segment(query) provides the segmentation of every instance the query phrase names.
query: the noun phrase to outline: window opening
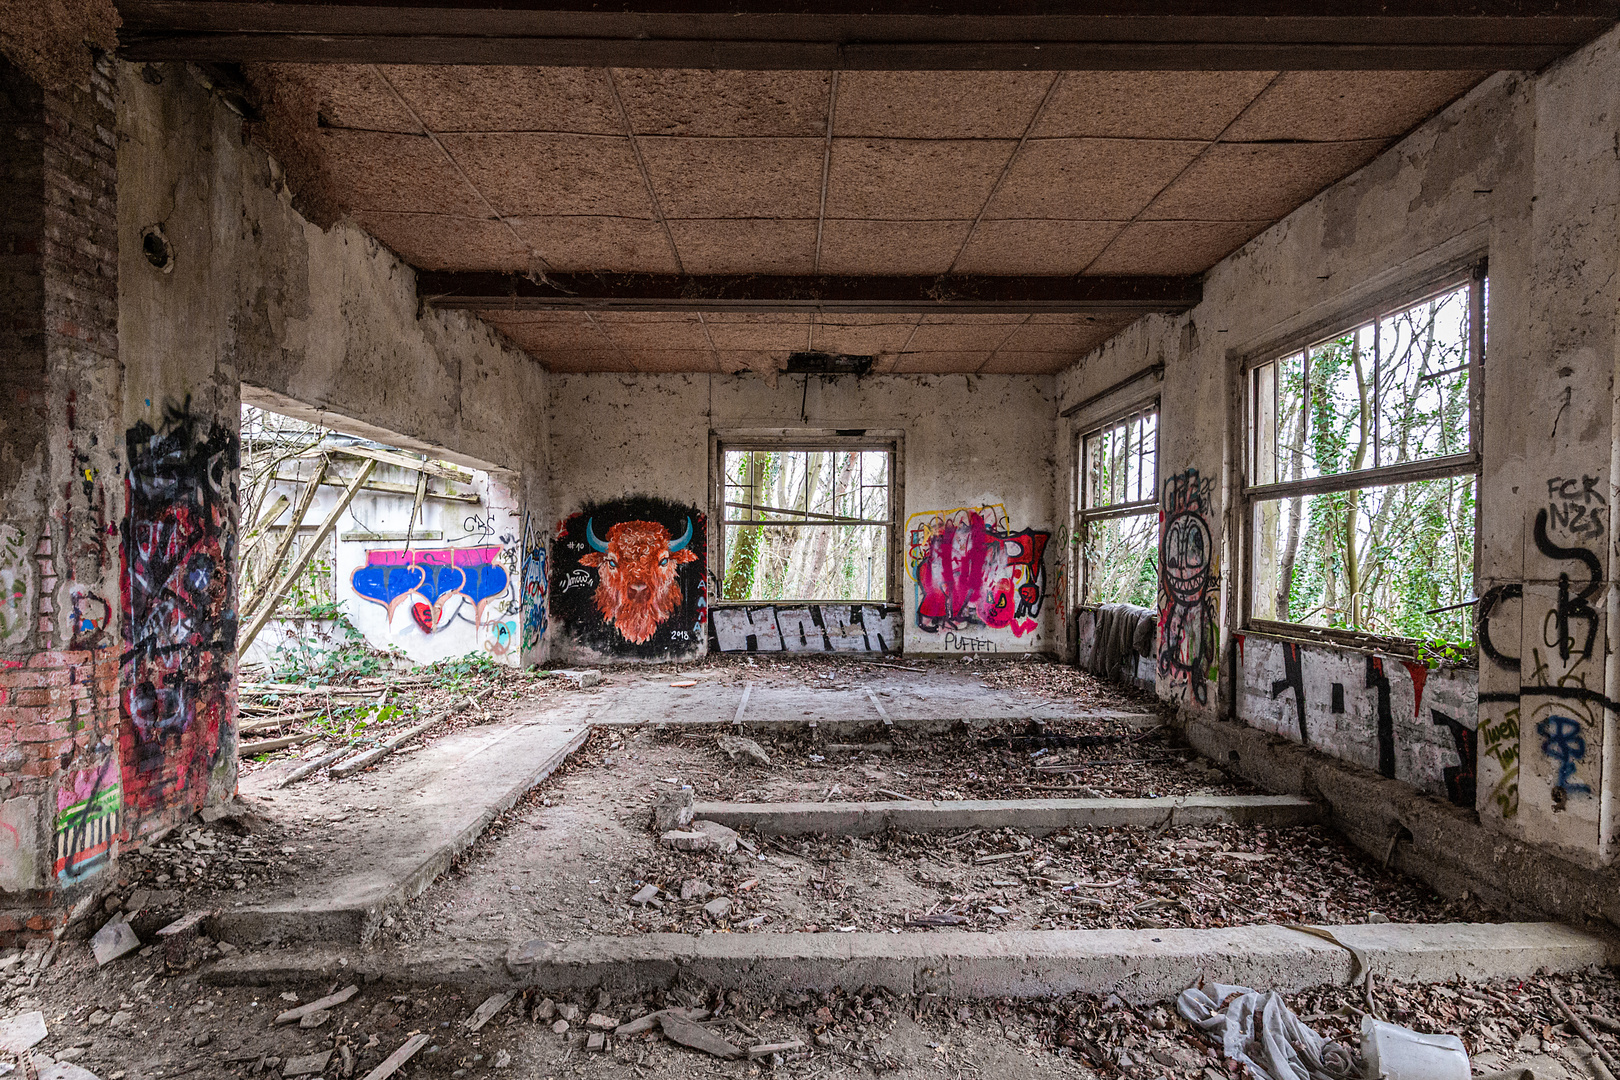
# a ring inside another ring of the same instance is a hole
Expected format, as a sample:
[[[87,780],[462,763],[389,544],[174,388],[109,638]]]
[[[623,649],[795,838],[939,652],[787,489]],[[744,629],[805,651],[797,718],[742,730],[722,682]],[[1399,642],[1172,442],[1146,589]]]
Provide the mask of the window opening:
[[[1315,344],[1256,366],[1249,372],[1249,500],[1252,535],[1249,619],[1462,646],[1471,645],[1478,458],[1474,392],[1483,349],[1473,324],[1483,316],[1484,277],[1477,275],[1334,333]]]
[[[894,447],[868,444],[722,446],[720,450],[724,481],[720,600],[736,602],[888,602],[895,513],[892,488]]]
[[[1083,555],[1083,603],[1130,603],[1149,608],[1156,604],[1158,539],[1157,463],[1159,405],[1155,403],[1082,435],[1079,488],[1081,493],[1077,530]]]

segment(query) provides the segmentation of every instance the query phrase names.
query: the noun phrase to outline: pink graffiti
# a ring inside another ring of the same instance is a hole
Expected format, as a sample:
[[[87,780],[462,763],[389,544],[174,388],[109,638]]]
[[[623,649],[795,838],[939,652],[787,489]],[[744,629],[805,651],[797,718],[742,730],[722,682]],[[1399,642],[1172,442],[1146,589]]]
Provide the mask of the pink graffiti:
[[[1044,590],[1041,561],[1049,534],[1027,531],[1011,535],[987,520],[983,508],[958,510],[936,518],[913,532],[911,551],[918,596],[917,620],[920,628],[930,632],[965,629],[976,622],[989,628],[1010,630],[1016,637],[1035,631]]]

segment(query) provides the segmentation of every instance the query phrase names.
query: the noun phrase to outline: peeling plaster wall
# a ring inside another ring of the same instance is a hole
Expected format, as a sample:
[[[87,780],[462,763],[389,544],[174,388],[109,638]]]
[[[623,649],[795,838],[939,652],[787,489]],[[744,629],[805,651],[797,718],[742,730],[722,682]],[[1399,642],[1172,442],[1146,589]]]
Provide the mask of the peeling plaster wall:
[[[1054,531],[1051,446],[1054,419],[1051,378],[1026,376],[885,376],[827,379],[784,376],[772,383],[758,376],[559,374],[551,376],[551,502],[559,516],[573,513],[584,503],[645,494],[698,508],[712,518],[709,434],[857,430],[899,434],[903,461],[903,519],[963,508],[1001,506],[1011,530]],[[1047,544],[1043,565],[1046,600],[1028,633],[982,626],[927,631],[917,625],[917,589],[902,533],[902,574],[897,592],[902,601],[905,652],[1056,652],[1063,635],[1052,597],[1067,574],[1055,545]],[[711,604],[718,561],[718,527],[711,524],[709,566]],[[570,642],[566,656],[585,660],[617,658]]]
[[[151,494],[144,509],[133,498],[124,538],[124,760],[126,801],[143,810],[132,834],[159,827],[170,809],[195,807],[227,797],[235,787],[236,447],[242,398],[289,414],[470,465],[522,473],[531,496],[545,470],[545,372],[468,315],[418,311],[413,272],[369,237],[345,223],[323,233],[294,212],[274,161],[244,140],[242,123],[177,65],[119,66],[119,344],[125,368],[122,407],[131,491]],[[179,579],[196,591],[181,597],[188,628],[181,671],[166,660],[165,589]],[[209,573],[179,577],[141,546],[152,537],[177,537],[199,554]],[[142,251],[158,229],[173,255],[167,269],[153,265]]]
[[[1079,401],[1154,362],[1164,362],[1160,481],[1197,469],[1217,583],[1207,596],[1208,617],[1222,633],[1201,701],[1183,672],[1160,661],[1159,694],[1190,712],[1211,716],[1230,711],[1254,725],[1286,731],[1270,686],[1285,677],[1281,644],[1247,634],[1243,664],[1232,666],[1240,596],[1241,360],[1398,289],[1424,274],[1483,253],[1489,257],[1490,303],[1482,410],[1484,427],[1477,595],[1497,589],[1486,629],[1495,649],[1481,656],[1477,707],[1456,718],[1481,741],[1476,809],[1491,826],[1588,862],[1613,859],[1617,672],[1606,668],[1606,596],[1612,604],[1612,528],[1584,538],[1559,525],[1562,479],[1593,484],[1605,512],[1615,499],[1609,465],[1617,445],[1612,387],[1618,344],[1614,283],[1620,271],[1620,156],[1614,136],[1620,102],[1620,30],[1538,74],[1500,72],[1370,164],[1310,202],[1209,271],[1201,304],[1182,317],[1146,317],[1058,377],[1059,406]],[[1315,694],[1360,672],[1354,697],[1366,695],[1366,655],[1352,650],[1310,646],[1305,679],[1307,744],[1377,768],[1375,719],[1363,701],[1339,716]],[[1438,795],[1434,769],[1462,764],[1433,730],[1418,724],[1410,751],[1395,747],[1396,775]],[[1074,436],[1144,390],[1141,384],[1076,416],[1059,431],[1058,454],[1067,504],[1073,506]],[[1559,615],[1574,610],[1573,623],[1560,647]],[[1552,524],[1538,541],[1535,520],[1551,510]],[[1399,694],[1400,664],[1383,659]],[[1584,591],[1592,615],[1570,605]]]

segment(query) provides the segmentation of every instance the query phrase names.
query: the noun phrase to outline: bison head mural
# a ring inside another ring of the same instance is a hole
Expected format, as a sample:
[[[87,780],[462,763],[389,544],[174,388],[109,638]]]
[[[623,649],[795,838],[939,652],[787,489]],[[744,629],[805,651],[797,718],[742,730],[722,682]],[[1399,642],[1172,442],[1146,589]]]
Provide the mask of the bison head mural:
[[[706,516],[699,508],[651,496],[634,495],[585,505],[558,522],[552,548],[549,606],[565,649],[580,648],[579,659],[676,659],[700,651],[707,631]]]
[[[697,554],[687,549],[693,537],[693,526],[689,516],[683,536],[673,540],[665,526],[649,521],[624,521],[609,527],[605,544],[594,532],[594,517],[586,520],[586,538],[593,551],[578,560],[581,565],[598,568],[599,583],[595,591],[595,605],[605,619],[616,627],[626,640],[638,644],[645,644],[682,603],[682,592],[676,577],[680,565],[697,559]]]

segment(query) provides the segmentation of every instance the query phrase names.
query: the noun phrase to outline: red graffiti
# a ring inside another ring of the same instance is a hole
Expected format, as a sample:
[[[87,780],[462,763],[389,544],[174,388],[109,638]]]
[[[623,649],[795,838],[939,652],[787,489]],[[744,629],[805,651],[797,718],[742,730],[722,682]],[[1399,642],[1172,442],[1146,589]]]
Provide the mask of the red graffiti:
[[[1402,660],[1401,662],[1408,672],[1412,680],[1414,688],[1414,717],[1420,715],[1421,703],[1429,670],[1426,665],[1415,661]]]

